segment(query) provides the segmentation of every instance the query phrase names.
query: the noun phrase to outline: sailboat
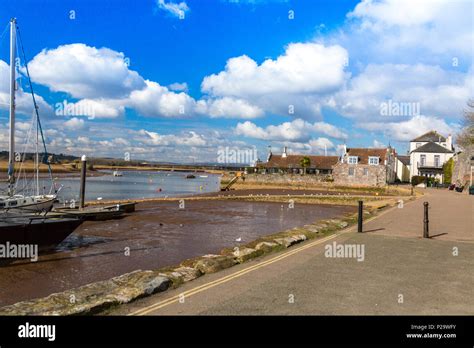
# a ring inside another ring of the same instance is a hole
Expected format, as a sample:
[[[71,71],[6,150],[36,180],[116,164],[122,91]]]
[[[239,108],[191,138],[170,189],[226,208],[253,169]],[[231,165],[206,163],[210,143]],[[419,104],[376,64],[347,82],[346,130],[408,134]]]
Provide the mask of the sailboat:
[[[16,87],[15,70],[16,37],[17,27],[16,18],[10,20],[10,132],[8,178],[8,194],[0,197],[0,244],[36,244],[40,250],[50,249],[60,243],[72,233],[85,219],[76,216],[64,214],[57,216],[48,214],[56,200],[58,191],[53,192],[54,184],[52,184],[49,194],[40,194],[39,183],[39,139],[41,134],[42,143],[44,150],[44,158],[47,153],[35,98],[25,57],[25,69],[27,74],[34,105],[34,111],[33,118],[36,122],[35,186],[33,194],[22,194],[29,186],[19,186],[15,174],[20,177],[22,171],[20,165],[19,173],[15,173],[15,92]],[[50,176],[52,182],[51,166],[47,162]],[[20,34],[19,39],[24,57],[23,47]],[[26,150],[21,163],[23,164],[26,157]]]
[[[40,121],[39,116],[38,108],[32,86],[27,63],[25,57],[25,66],[33,100],[34,108],[34,119],[36,122],[36,142],[35,171],[36,187],[32,193],[19,193],[15,173],[15,162],[17,156],[15,152],[15,93],[17,85],[16,80],[16,71],[15,67],[16,51],[17,27],[16,18],[10,19],[10,91],[9,114],[10,118],[9,123],[9,148],[8,171],[8,195],[0,195],[0,211],[21,211],[35,213],[43,213],[51,210],[59,192],[53,192],[54,185],[52,184],[48,193],[40,193],[39,182],[39,155],[38,148],[39,136],[41,135],[42,142],[44,147],[44,157],[47,153]],[[52,180],[51,167],[48,162],[48,166],[51,182]],[[20,191],[27,191],[25,187]]]

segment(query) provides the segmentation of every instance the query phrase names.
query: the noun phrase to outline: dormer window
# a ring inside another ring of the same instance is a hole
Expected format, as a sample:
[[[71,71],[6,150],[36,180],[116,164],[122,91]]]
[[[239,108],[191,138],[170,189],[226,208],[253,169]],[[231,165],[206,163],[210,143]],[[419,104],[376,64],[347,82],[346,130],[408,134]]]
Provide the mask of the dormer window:
[[[421,143],[416,143],[416,148],[419,148],[421,145]]]
[[[379,163],[379,157],[371,156],[369,156],[369,165],[378,165]]]
[[[358,157],[356,156],[349,156],[348,159],[348,163],[351,164],[357,164],[358,162]]]

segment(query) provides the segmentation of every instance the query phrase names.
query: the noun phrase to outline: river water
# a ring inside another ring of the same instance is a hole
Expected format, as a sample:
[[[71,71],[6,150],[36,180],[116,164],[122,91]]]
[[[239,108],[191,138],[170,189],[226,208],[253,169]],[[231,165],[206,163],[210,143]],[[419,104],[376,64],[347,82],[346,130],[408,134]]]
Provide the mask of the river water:
[[[176,172],[164,171],[120,171],[124,176],[117,177],[113,176],[113,171],[105,171],[99,171],[103,175],[87,177],[85,197],[86,201],[107,200],[137,199],[171,197],[207,193],[219,191],[220,187],[220,175],[204,173]],[[55,181],[56,188],[62,187],[59,193],[58,198],[62,201],[69,201],[73,200],[78,201],[79,197],[80,177],[57,177]],[[41,179],[40,184],[41,188],[46,187],[47,191],[51,185],[49,180]],[[190,180],[185,177],[190,174],[196,177]],[[6,189],[6,184],[3,182],[2,188]],[[30,186],[34,183],[29,181]]]

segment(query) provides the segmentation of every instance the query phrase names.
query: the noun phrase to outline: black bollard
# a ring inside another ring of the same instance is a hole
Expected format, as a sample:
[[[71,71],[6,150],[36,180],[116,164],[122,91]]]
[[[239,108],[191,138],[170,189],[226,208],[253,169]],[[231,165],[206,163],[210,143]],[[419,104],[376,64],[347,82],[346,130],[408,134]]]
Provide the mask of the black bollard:
[[[363,228],[363,201],[358,201],[358,231],[359,233],[362,232]]]
[[[428,202],[424,202],[424,218],[423,222],[424,222],[423,234],[423,238],[429,238],[429,223],[428,212],[429,204]]]
[[[84,208],[85,194],[86,177],[87,163],[87,159],[85,155],[83,155],[81,159],[82,163],[81,172],[80,191],[80,203],[79,208],[82,209]]]

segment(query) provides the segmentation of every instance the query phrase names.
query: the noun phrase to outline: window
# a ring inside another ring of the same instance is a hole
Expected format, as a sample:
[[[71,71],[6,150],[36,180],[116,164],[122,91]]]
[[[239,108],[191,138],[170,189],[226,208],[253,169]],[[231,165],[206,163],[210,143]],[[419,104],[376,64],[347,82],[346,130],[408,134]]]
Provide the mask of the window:
[[[435,155],[434,157],[434,161],[435,167],[439,167],[440,165],[440,155]]]
[[[349,176],[354,176],[354,168],[349,168]]]
[[[364,168],[364,173],[363,171],[364,175],[364,176],[368,176],[368,168]]]
[[[370,156],[369,157],[369,165],[378,165],[379,163],[379,159],[378,157]]]
[[[421,166],[424,166],[426,162],[426,155],[421,155],[420,158],[420,162]]]
[[[416,143],[416,148],[420,147],[421,145],[421,143]]]
[[[357,164],[358,162],[358,157],[356,156],[349,156],[348,161],[349,164]]]

